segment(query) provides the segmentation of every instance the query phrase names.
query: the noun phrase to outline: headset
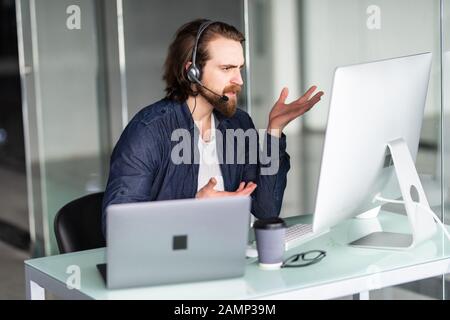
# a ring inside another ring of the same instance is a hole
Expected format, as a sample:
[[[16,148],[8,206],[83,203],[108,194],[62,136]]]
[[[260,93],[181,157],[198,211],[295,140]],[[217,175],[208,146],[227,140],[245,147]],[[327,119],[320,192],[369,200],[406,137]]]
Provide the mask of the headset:
[[[199,85],[205,89],[219,97],[224,102],[226,102],[230,99],[225,95],[221,95],[211,90],[203,85],[200,80],[201,74],[200,70],[196,64],[196,59],[199,41],[201,34],[212,24],[216,22],[208,20],[201,24],[198,30],[192,54],[192,62],[190,66],[187,71],[187,77],[191,83],[195,83]]]

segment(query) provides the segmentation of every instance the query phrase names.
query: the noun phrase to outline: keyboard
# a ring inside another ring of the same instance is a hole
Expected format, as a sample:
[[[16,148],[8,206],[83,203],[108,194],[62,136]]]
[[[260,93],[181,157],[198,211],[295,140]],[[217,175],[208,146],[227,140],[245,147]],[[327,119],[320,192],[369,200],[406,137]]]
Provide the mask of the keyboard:
[[[288,250],[298,245],[302,244],[305,240],[310,239],[313,235],[313,233],[312,224],[296,224],[292,226],[291,226],[286,229],[285,242],[285,250]]]

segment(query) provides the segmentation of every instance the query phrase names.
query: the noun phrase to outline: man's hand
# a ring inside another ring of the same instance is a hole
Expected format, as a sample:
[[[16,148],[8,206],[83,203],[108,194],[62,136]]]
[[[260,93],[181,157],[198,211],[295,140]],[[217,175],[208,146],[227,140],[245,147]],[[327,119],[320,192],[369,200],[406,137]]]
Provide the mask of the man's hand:
[[[214,190],[214,186],[215,186],[217,182],[215,178],[211,178],[207,184],[197,192],[196,197],[197,198],[223,197],[230,196],[248,196],[256,189],[257,185],[252,182],[248,182],[246,185],[245,182],[241,182],[237,190],[233,192],[222,191],[218,191]]]
[[[311,97],[314,92],[317,88],[316,86],[312,86],[303,96],[296,100],[288,104],[284,103],[288,95],[288,88],[283,88],[279,98],[272,109],[269,115],[268,133],[277,136],[281,136],[281,132],[288,123],[300,116],[311,109],[321,98],[323,92],[321,91],[317,93],[312,97]]]

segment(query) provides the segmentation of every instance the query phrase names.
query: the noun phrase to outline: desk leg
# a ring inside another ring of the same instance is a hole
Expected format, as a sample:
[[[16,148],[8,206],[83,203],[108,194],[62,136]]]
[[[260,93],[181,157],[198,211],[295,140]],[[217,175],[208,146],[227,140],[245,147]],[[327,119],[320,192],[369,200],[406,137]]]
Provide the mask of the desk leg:
[[[357,294],[354,294],[353,296],[353,300],[370,300],[369,291],[364,291]]]
[[[29,300],[45,300],[45,289],[38,285],[36,282],[32,281],[28,271],[27,269],[25,278],[26,292],[26,299]]]

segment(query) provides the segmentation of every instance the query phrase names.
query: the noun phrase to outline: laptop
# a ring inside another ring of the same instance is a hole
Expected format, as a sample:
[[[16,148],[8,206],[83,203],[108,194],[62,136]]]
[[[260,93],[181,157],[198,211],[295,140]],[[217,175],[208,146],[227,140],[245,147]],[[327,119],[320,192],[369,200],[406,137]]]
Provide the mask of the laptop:
[[[219,198],[171,200],[110,205],[107,209],[107,265],[96,266],[105,278],[107,287],[112,289],[139,286],[146,286],[229,278],[242,276],[245,270],[250,214],[251,197],[235,196]]]

